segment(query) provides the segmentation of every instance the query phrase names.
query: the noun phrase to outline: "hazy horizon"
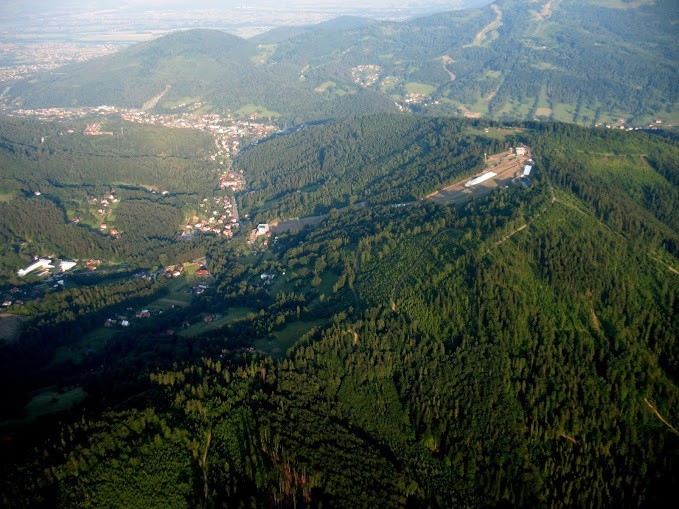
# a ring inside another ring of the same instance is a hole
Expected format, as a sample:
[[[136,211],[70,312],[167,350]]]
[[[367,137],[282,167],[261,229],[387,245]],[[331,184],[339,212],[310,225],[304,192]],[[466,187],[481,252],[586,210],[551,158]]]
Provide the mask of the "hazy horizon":
[[[0,43],[40,43],[50,41],[126,44],[147,40],[172,31],[194,28],[214,28],[247,38],[278,27],[312,25],[342,16],[351,15],[380,20],[401,21],[431,13],[489,4],[492,0],[430,0],[423,2],[407,0],[295,0],[282,4],[275,0],[229,0],[225,1],[211,0],[63,0],[59,1],[41,0],[6,0],[0,4]]]

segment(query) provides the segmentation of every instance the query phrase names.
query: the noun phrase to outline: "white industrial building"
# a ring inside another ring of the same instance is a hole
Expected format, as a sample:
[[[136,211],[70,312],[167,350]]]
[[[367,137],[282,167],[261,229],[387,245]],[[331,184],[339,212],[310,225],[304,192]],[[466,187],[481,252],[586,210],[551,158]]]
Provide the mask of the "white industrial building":
[[[258,224],[257,227],[256,235],[259,236],[268,234],[270,230],[270,227],[268,223],[261,223],[263,224]]]
[[[523,176],[529,176],[532,170],[532,165],[526,164],[524,167],[523,172]]]
[[[496,176],[497,174],[493,172],[487,172],[474,178],[470,180],[465,184],[465,187],[471,187],[488,180]]]
[[[54,268],[54,266],[51,259],[44,258],[40,258],[32,262],[24,268],[16,272],[19,277],[23,277],[37,269],[50,269]]]
[[[69,260],[60,260],[59,268],[60,272],[66,272],[71,269],[77,265],[77,262]]]

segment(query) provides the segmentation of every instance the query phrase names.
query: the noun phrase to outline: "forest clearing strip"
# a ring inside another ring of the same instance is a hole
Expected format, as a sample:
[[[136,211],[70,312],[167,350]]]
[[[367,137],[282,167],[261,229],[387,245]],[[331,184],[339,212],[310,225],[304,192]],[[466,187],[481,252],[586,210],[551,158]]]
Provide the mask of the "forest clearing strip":
[[[670,265],[659,259],[649,254],[650,258],[661,264],[666,267],[669,271],[675,274],[679,275],[679,270],[676,269]]]
[[[560,436],[560,437],[565,439],[576,445],[578,444],[578,441],[574,438],[563,433]]]
[[[603,331],[600,320],[599,319],[592,304],[590,302],[590,309],[592,322],[594,327],[598,332],[602,333]]]
[[[567,207],[580,213],[591,219],[601,226],[606,229],[613,234],[627,242],[630,242],[625,236],[618,232],[617,232],[597,218],[591,214],[585,211],[574,205],[563,202],[559,202]],[[679,271],[670,265],[655,257],[649,252],[646,254],[653,260],[662,265],[666,268],[671,272],[679,275]],[[553,200],[558,201],[554,195]]]
[[[391,304],[391,308],[393,312],[397,312],[397,307],[395,302],[398,293],[402,284],[405,279],[419,263],[423,257],[425,252],[431,243],[439,236],[444,233],[456,230],[455,228],[447,228],[434,234],[427,242],[423,247],[419,254],[415,260],[411,265],[403,274],[396,284],[392,293]]]
[[[352,291],[354,298],[356,306],[356,313],[358,313],[360,308],[360,303],[359,301],[357,288],[356,288],[358,280],[358,275],[360,271],[360,242],[357,246],[356,251],[354,263],[354,272],[355,274],[354,281],[352,285]]]
[[[463,47],[480,46],[483,42],[489,32],[494,29],[499,28],[502,24],[502,18],[503,14],[499,7],[495,3],[491,5],[497,16],[497,18],[493,21],[484,27],[481,31],[477,33],[474,39],[474,42]]]
[[[351,334],[353,337],[353,345],[356,346],[358,345],[359,341],[359,337],[358,333],[354,330],[350,328],[347,332]]]
[[[200,464],[202,471],[204,484],[203,488],[204,498],[207,506],[209,492],[208,477],[207,458],[208,452],[211,442],[212,436],[212,432],[210,428],[207,434],[207,439],[206,444]]]
[[[147,101],[142,107],[142,111],[147,111],[153,109],[164,96],[169,92],[172,85],[168,84],[161,93]]]
[[[452,81],[456,80],[456,76],[453,72],[449,70],[447,66],[450,64],[454,63],[454,61],[450,56],[446,55],[445,55],[441,57],[440,58],[443,64],[443,68],[445,72],[447,72],[451,80]]]
[[[645,396],[644,401],[655,414],[661,422],[663,422],[674,434],[679,436],[679,431],[675,428],[666,420],[663,417],[658,411],[656,407],[655,407]]]
[[[528,227],[528,223],[526,223],[511,232],[501,240],[496,242],[494,247],[496,247],[502,244],[508,240],[515,234],[523,230]]]
[[[549,203],[546,204],[544,208],[536,213],[535,216],[528,220],[521,226],[517,228],[511,232],[506,236],[500,240],[495,242],[495,244],[484,252],[483,255],[484,256],[488,255],[492,250],[501,245],[508,240],[513,236],[523,230],[527,228],[531,223],[537,219],[551,207],[554,203],[559,202],[555,194],[554,189],[550,182],[549,186],[550,188],[551,199]]]
[[[540,13],[540,14],[543,19],[551,17],[553,4],[556,1],[552,0],[549,0],[543,7]]]

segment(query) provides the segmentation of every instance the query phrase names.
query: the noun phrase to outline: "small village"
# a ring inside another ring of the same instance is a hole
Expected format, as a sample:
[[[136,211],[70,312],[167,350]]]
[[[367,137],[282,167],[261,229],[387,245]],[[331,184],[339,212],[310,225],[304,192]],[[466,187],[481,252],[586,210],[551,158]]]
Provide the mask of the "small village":
[[[184,238],[189,238],[197,234],[207,234],[211,233],[228,239],[232,238],[235,232],[240,228],[237,207],[234,199],[230,198],[229,193],[222,196],[217,196],[210,199],[205,197],[202,202],[198,204],[199,215],[193,216],[190,221],[185,226],[180,235]]]
[[[230,161],[237,155],[242,143],[255,142],[276,132],[277,126],[254,121],[258,115],[252,114],[249,119],[236,118],[230,114],[198,114],[194,110],[201,109],[201,103],[195,102],[177,107],[187,107],[190,112],[177,114],[155,114],[139,109],[120,108],[111,106],[68,108],[20,109],[8,113],[13,116],[22,117],[34,116],[42,120],[71,120],[98,117],[105,119],[113,115],[119,115],[124,120],[134,123],[180,129],[194,129],[209,133],[214,139],[215,149],[209,157],[210,161],[224,167],[219,176],[218,188],[226,193],[222,196],[207,198],[196,204],[196,212],[179,232],[181,237],[186,239],[198,234],[211,234],[230,239],[240,227],[237,205],[233,193],[245,188],[244,176],[230,170]],[[98,207],[91,212],[99,220],[98,229],[102,233],[118,239],[124,234],[113,223],[111,214],[120,203],[113,190],[100,197],[92,196],[88,197],[88,205]],[[87,124],[82,134],[86,136],[114,135],[111,131],[102,131],[102,121],[95,121]],[[167,190],[160,191],[152,186],[148,191],[152,193],[170,194]],[[82,218],[73,216],[71,223],[81,224]],[[60,135],[78,134],[72,129],[68,129]]]
[[[355,66],[351,71],[352,77],[355,83],[361,86],[368,87],[375,85],[381,76],[382,70],[381,66],[372,64]]]
[[[272,124],[259,121],[256,112],[244,118],[238,117],[228,112],[223,114],[207,113],[202,114],[192,111],[174,114],[156,114],[140,109],[102,105],[94,107],[26,109],[5,109],[4,114],[20,118],[29,117],[37,117],[40,121],[89,119],[98,117],[104,120],[111,116],[118,116],[126,121],[139,124],[181,129],[193,129],[208,133],[213,136],[216,150],[209,159],[223,165],[225,160],[236,156],[242,143],[256,141],[276,133],[278,128]],[[94,121],[86,126],[83,135],[90,136],[113,135],[111,131],[101,131],[101,121]],[[194,103],[188,110],[200,108],[200,103]],[[75,134],[73,129],[61,133],[62,135]]]

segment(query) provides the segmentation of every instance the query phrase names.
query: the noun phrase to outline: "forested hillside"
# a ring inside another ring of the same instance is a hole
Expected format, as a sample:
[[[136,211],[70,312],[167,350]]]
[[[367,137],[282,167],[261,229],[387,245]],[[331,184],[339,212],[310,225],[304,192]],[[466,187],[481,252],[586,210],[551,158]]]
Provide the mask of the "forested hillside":
[[[81,135],[85,121],[72,124],[80,132],[68,132],[64,124],[3,117],[0,122],[0,236],[3,240],[0,258],[0,277],[4,282],[34,255],[51,254],[79,259],[94,258],[131,262],[146,267],[204,252],[201,239],[179,243],[175,239],[186,215],[202,196],[212,192],[216,185],[216,174],[207,161],[212,140],[208,135],[192,130],[142,126],[111,120],[107,128],[116,130],[111,136],[86,137]],[[125,234],[117,240],[100,231],[100,223],[117,220]],[[118,212],[100,209],[102,197],[110,195],[112,189],[123,206]],[[149,192],[162,184],[167,195]]]
[[[497,153],[507,149],[504,142],[477,135],[487,123],[392,114],[344,119],[269,140],[242,154],[234,166],[247,175],[249,192],[243,196],[243,205],[266,219],[281,219],[325,213],[331,210],[366,201],[372,204],[394,204],[413,201],[447,184],[452,180],[462,178],[482,168],[484,152]]]
[[[7,96],[12,106],[36,107],[110,104],[138,108],[160,94],[157,111],[173,111],[198,102],[204,110],[228,108],[234,111],[255,111],[287,121],[336,118],[399,109],[502,119],[553,119],[591,125],[598,123],[637,127],[659,120],[676,125],[679,121],[677,81],[677,3],[672,0],[643,1],[591,0],[581,2],[553,0],[502,0],[481,8],[447,12],[400,23],[342,20],[313,27],[282,29],[247,41],[216,31],[200,30],[177,33],[119,51],[116,55],[68,67],[14,85]]]
[[[297,185],[324,206],[322,189],[329,179],[355,183],[355,200],[374,187],[369,205],[329,213],[317,227],[285,232],[265,250],[223,244],[211,246],[207,265],[215,281],[214,293],[200,305],[213,314],[221,306],[253,309],[245,318],[206,331],[195,341],[145,331],[136,342],[123,332],[107,359],[115,368],[90,374],[87,389],[113,405],[104,414],[98,401],[71,413],[59,430],[22,458],[16,450],[3,472],[2,501],[15,507],[236,507],[240,506],[389,507],[653,507],[668,499],[677,473],[678,374],[679,232],[676,216],[679,147],[673,138],[557,124],[523,124],[501,131],[456,120],[395,118],[387,115],[336,122],[263,143],[243,155],[239,164],[252,160],[253,181],[279,190],[282,204]],[[481,149],[500,150],[522,142],[532,149],[536,165],[530,179],[464,205],[441,205],[425,200],[393,208],[406,194],[400,187],[418,189],[420,172],[446,183],[442,166],[453,172],[467,148],[477,159]],[[370,154],[383,159],[395,181],[394,196],[370,182],[380,177],[377,166],[361,181],[354,167],[370,167]],[[286,354],[270,346],[283,343],[281,332],[304,320],[315,325],[298,334]],[[274,165],[256,170],[271,150],[280,154],[292,175]],[[135,374],[115,361],[127,349],[137,349]],[[276,209],[276,196],[261,194],[256,198]],[[378,131],[399,133],[378,144]],[[116,377],[122,377],[126,392],[117,394]]]

